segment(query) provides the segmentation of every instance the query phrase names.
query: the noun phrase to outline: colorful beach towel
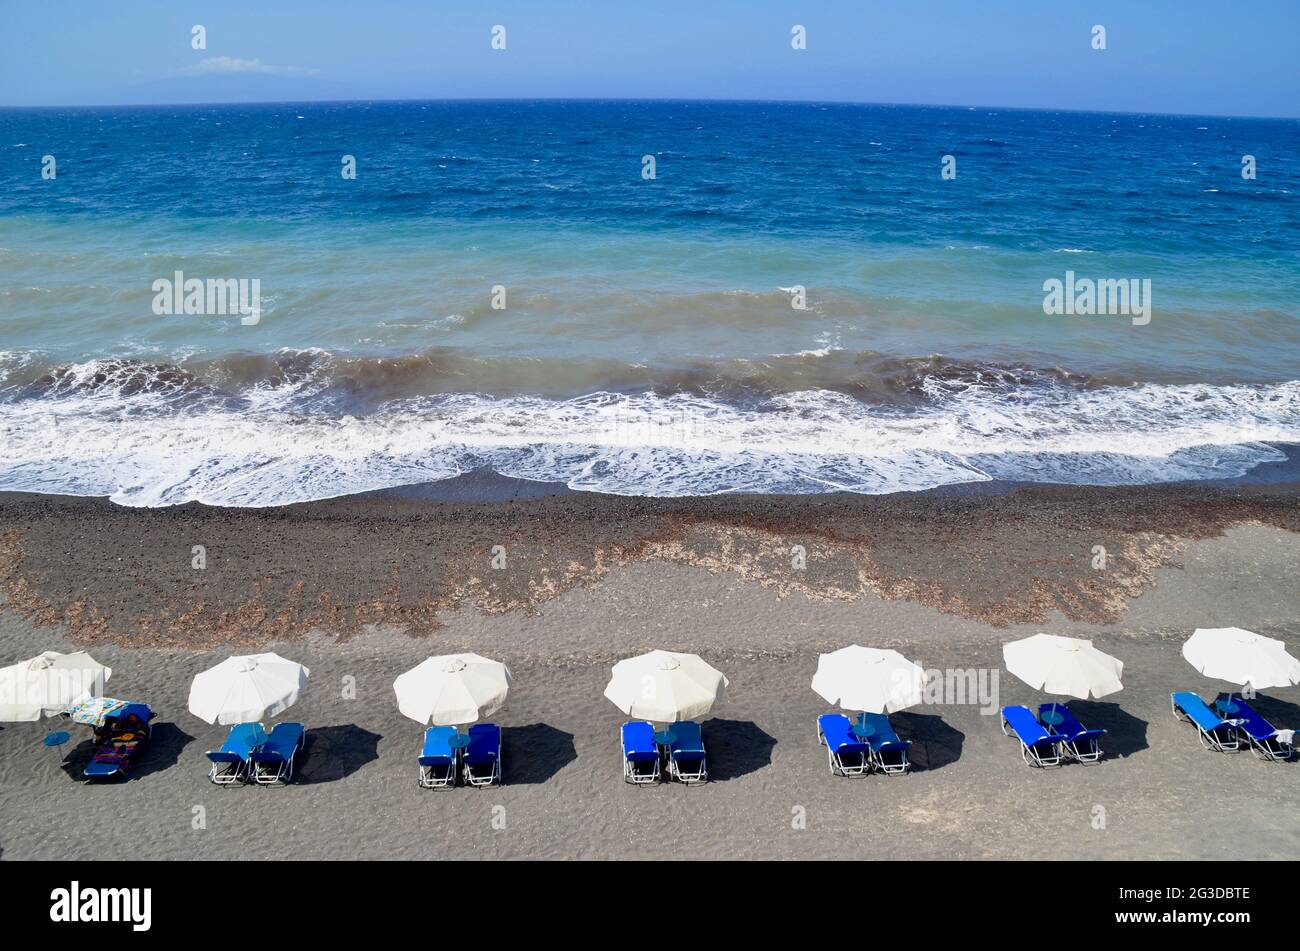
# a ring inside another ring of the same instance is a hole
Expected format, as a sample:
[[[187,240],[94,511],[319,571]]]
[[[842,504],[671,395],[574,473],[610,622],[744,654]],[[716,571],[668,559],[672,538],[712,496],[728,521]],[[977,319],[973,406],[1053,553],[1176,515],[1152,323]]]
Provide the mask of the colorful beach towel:
[[[114,715],[126,707],[129,702],[105,697],[94,697],[78,703],[69,708],[67,712],[70,718],[75,722],[98,728],[102,726],[106,717]]]

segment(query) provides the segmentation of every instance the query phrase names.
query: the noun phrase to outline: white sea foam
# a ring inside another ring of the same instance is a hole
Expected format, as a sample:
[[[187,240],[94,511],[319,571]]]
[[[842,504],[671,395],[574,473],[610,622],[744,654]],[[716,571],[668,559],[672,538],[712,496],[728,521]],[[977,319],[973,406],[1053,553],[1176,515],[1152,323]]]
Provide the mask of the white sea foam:
[[[26,366],[42,354],[38,351],[18,351],[0,350],[0,384],[4,383],[13,372]]]
[[[800,356],[823,357],[828,356],[832,353],[841,351],[842,348],[828,345],[817,349],[808,349],[797,351],[793,356]],[[778,353],[776,356],[785,356]]]
[[[190,501],[239,506],[267,506],[446,478],[486,466],[508,476],[565,483],[571,487],[626,495],[675,496],[738,492],[891,492],[994,479],[1081,484],[1120,484],[1235,476],[1285,456],[1265,443],[1300,441],[1300,381],[1270,386],[1029,387],[999,390],[933,379],[924,384],[928,402],[920,408],[871,405],[839,393],[813,389],[772,398],[759,408],[742,408],[700,396],[599,393],[571,400],[452,394],[393,402],[366,416],[329,417],[300,411],[303,385],[259,388],[236,412],[220,399],[179,409],[167,390],[130,393],[102,385],[88,392],[75,386],[0,406],[0,489],[108,496],[128,506],[162,506]]]

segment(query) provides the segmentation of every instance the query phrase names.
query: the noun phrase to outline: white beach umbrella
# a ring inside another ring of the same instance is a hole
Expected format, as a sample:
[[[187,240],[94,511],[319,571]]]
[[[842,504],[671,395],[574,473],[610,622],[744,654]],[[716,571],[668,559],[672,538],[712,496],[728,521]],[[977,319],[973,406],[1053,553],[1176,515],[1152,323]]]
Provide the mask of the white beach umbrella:
[[[875,713],[890,713],[922,703],[926,671],[895,650],[867,648],[855,644],[832,652],[819,655],[817,669],[812,680],[812,687],[822,698],[847,710]]]
[[[309,674],[307,667],[272,653],[233,656],[194,678],[189,694],[188,709],[193,714],[206,722],[226,725],[255,722],[276,715],[294,704],[305,687]]]
[[[51,716],[59,714],[75,703],[88,697],[100,695],[112,672],[110,668],[99,663],[85,651],[64,654],[56,651],[46,651],[38,656],[0,670],[0,722],[24,722],[38,720],[42,715]]]
[[[1040,633],[1030,637],[1008,643],[1003,646],[1004,663],[1008,671],[1034,688],[1050,695],[1075,697],[1080,699],[1099,698],[1122,690],[1123,662],[1095,648],[1090,640]]]
[[[511,682],[511,675],[505,664],[472,653],[430,657],[395,680],[394,687],[400,713],[423,724],[458,726],[473,723],[496,712],[505,702]]]
[[[661,724],[694,719],[706,714],[721,701],[728,679],[697,655],[655,650],[638,656],[619,661],[612,669],[612,675],[604,693],[624,714]]]
[[[1285,651],[1285,642],[1235,627],[1215,629],[1197,629],[1182,647],[1183,656],[1203,675],[1239,686],[1249,685],[1253,690],[1292,686],[1300,682],[1300,661]]]

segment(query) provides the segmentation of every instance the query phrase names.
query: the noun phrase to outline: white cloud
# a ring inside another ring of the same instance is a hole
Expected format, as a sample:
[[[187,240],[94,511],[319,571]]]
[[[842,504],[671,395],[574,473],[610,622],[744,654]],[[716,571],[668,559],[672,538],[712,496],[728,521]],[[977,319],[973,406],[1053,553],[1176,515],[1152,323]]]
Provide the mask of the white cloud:
[[[182,74],[193,75],[253,74],[289,76],[306,76],[318,74],[319,70],[293,66],[281,66],[264,64],[258,59],[244,59],[226,56],[217,56],[204,59],[197,64],[180,71]]]

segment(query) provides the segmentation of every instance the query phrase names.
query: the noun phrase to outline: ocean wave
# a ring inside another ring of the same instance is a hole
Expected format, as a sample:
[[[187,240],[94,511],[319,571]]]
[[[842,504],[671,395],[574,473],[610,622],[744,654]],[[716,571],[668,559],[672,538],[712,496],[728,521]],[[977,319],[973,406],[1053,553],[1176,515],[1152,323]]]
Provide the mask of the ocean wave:
[[[796,493],[909,491],[992,479],[1073,484],[1126,484],[1238,476],[1262,463],[1286,458],[1268,443],[1300,442],[1300,381],[1271,385],[1233,386],[1144,384],[1100,385],[1057,374],[1022,378],[1006,370],[951,373],[934,357],[935,371],[916,376],[919,395],[911,402],[869,402],[844,392],[815,388],[770,393],[739,402],[700,392],[597,392],[573,398],[444,392],[390,400],[363,414],[311,411],[311,374],[290,361],[282,387],[254,386],[237,406],[223,396],[179,401],[168,380],[142,386],[133,367],[114,380],[86,366],[56,379],[40,396],[11,399],[0,406],[0,485],[2,489],[103,496],[131,506],[162,506],[194,501],[217,505],[268,506],[443,479],[482,467],[523,479],[560,482],[577,489],[641,496],[705,495],[728,492]]]
[[[927,402],[946,391],[974,387],[986,390],[1017,390],[1034,387],[1086,388],[1135,382],[1125,378],[1074,373],[1059,368],[958,359],[937,355],[901,357],[869,351],[848,351],[821,334],[815,348],[752,359],[687,359],[657,364],[593,358],[483,356],[448,347],[431,347],[414,354],[372,355],[337,353],[318,348],[261,353],[193,354],[174,362],[124,357],[54,364],[39,354],[0,351],[0,405],[28,399],[57,399],[82,393],[108,401],[150,394],[169,401],[177,411],[216,401],[232,407],[274,399],[286,405],[296,399],[301,410],[369,413],[394,400],[462,393],[500,397],[529,395],[568,399],[600,391],[704,396],[740,405],[753,405],[772,396],[814,390],[841,393],[870,404],[909,405]]]

